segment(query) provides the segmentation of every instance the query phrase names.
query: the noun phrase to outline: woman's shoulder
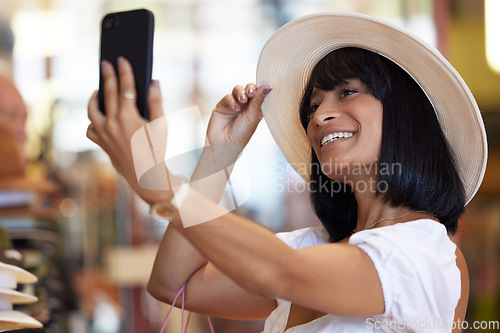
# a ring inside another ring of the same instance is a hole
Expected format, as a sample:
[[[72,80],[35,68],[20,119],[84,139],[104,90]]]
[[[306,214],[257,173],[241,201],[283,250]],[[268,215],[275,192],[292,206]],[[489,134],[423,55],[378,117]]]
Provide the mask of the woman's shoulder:
[[[401,223],[393,225],[359,232],[350,237],[349,243],[359,247],[369,255],[378,273],[384,294],[385,312],[381,317],[393,318],[399,321],[403,321],[409,318],[416,322],[422,322],[431,318],[440,318],[445,323],[452,323],[455,308],[461,296],[461,271],[457,265],[456,245],[451,241],[444,226],[438,222],[424,219]]]
[[[405,222],[383,227],[365,230],[359,232],[351,236],[349,240],[350,244],[356,245],[368,242],[376,244],[378,242],[397,247],[403,247],[409,249],[414,249],[419,252],[423,250],[422,245],[424,248],[435,249],[440,252],[444,251],[447,253],[454,253],[456,249],[456,245],[451,240],[444,225],[434,220],[428,219],[417,220]]]
[[[329,236],[326,230],[322,227],[309,227],[295,230],[290,232],[281,232],[276,234],[277,237],[291,247],[297,249],[328,243],[329,241]]]
[[[381,242],[384,240],[389,241],[393,246],[404,245],[407,247],[413,244],[420,246],[426,244],[431,247],[443,249],[444,246],[450,251],[455,251],[456,245],[449,239],[446,229],[442,224],[430,219],[420,219],[383,227],[360,231],[350,237],[348,243],[355,245],[367,242],[368,240],[373,241],[377,239]],[[329,243],[330,238],[328,233],[324,227],[309,227],[287,232],[280,232],[275,235],[291,247],[297,249],[317,245]]]
[[[455,271],[457,267],[456,262],[457,257],[456,254],[457,246],[450,238],[444,225],[436,221],[428,219],[421,219],[419,220],[411,221],[373,229],[361,231],[351,236],[348,243],[359,247],[366,252],[371,257],[374,262],[379,261],[379,264],[383,264],[394,268],[398,267],[402,269],[424,269],[427,271],[431,270],[443,272],[447,268]]]

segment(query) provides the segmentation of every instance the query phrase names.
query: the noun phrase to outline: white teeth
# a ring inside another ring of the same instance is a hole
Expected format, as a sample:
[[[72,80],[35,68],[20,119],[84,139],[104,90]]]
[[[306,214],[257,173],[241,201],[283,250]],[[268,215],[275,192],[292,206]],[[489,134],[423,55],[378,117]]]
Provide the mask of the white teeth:
[[[343,138],[348,138],[353,136],[353,133],[347,132],[334,132],[334,133],[326,135],[321,141],[321,145],[323,146],[328,143],[335,140]]]

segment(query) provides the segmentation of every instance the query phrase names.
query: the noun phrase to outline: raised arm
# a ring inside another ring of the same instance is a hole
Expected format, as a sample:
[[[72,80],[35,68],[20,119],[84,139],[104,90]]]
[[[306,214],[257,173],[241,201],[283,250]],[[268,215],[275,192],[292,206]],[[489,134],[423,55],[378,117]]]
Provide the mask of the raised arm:
[[[253,295],[242,288],[210,264],[186,238],[173,226],[169,226],[162,239],[148,286],[149,291],[155,298],[170,304],[181,286],[188,281],[186,302],[188,309],[222,317],[246,319],[254,319],[266,317],[276,305],[275,301]],[[136,193],[149,204],[168,201],[174,196],[171,190],[153,191],[142,188],[139,184],[134,168],[131,145],[131,140],[134,133],[148,123],[139,115],[134,99],[125,98],[125,92],[135,92],[133,76],[130,64],[124,59],[119,59],[118,64],[118,78],[109,63],[105,62],[101,65],[104,78],[105,100],[107,113],[105,117],[98,108],[97,94],[92,95],[88,108],[88,115],[91,122],[86,135],[102,148],[109,156],[114,166]],[[218,104],[213,113],[207,133],[207,138],[209,142],[193,175],[194,179],[205,178],[225,165],[233,164],[237,156],[248,142],[262,116],[260,109],[266,87],[257,88],[251,83],[245,88],[238,86]],[[164,116],[162,106],[160,89],[157,81],[153,81],[148,98],[151,120],[155,120]],[[232,146],[230,155],[219,149],[225,144]],[[175,177],[169,174],[171,182]],[[214,165],[213,161],[221,162]]]
[[[177,290],[187,281],[186,309],[221,317],[237,319],[259,319],[267,317],[276,305],[275,300],[252,294],[239,286],[214,266],[197,255],[197,250],[173,226],[169,226],[160,245],[148,287],[149,292],[158,299],[171,304]],[[226,181],[218,182],[219,177],[212,177],[223,170],[231,170],[237,158],[255,130],[261,118],[260,106],[265,96],[270,90],[265,87],[257,89],[252,83],[245,88],[236,85],[231,94],[224,97],[218,104],[212,114],[207,132],[207,143],[193,174],[190,185],[192,189],[204,194],[204,198],[216,203],[220,200]],[[182,273],[172,272],[172,268],[182,270]],[[193,275],[187,276],[185,272],[193,270]],[[193,263],[193,258],[201,259]]]
[[[179,216],[170,223],[203,254],[217,270],[221,271],[249,294],[259,295],[264,299],[286,299],[303,306],[323,312],[346,316],[369,316],[384,313],[384,300],[378,274],[369,256],[357,246],[345,243],[326,244],[297,250],[292,249],[278,239],[271,231],[229,211],[210,221],[185,228],[183,220],[191,218],[197,219],[199,214],[211,214],[214,210],[220,213],[220,208],[200,194],[192,189],[178,210],[191,213]]]

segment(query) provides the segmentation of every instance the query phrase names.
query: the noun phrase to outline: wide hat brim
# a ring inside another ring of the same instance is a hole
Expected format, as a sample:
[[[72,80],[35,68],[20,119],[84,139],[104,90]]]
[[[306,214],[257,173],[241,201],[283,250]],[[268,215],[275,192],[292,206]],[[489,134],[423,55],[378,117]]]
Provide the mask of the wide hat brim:
[[[487,160],[487,143],[483,120],[476,102],[465,82],[445,58],[434,48],[404,29],[382,21],[359,14],[313,14],[289,22],[274,33],[264,46],[260,56],[257,68],[257,85],[269,85],[274,89],[266,98],[262,106],[262,110],[267,124],[276,142],[292,167],[308,182],[311,158],[311,146],[299,118],[299,106],[305,88],[313,68],[325,55],[334,50],[345,47],[356,47],[373,51],[393,61],[406,71],[421,87],[433,105],[441,126],[454,154],[468,203],[476,193],[483,179]]]
[[[38,278],[33,274],[20,267],[13,265],[0,262],[0,270],[2,271],[6,271],[15,276],[16,283],[20,283],[24,284],[29,283],[34,283],[38,281]]]
[[[19,311],[11,310],[0,311],[0,329],[8,329],[35,328],[39,328],[43,327],[43,324],[37,320]]]
[[[11,304],[29,304],[34,303],[38,301],[38,297],[28,294],[20,292],[16,290],[4,288],[0,288],[0,298],[7,299],[9,300]]]

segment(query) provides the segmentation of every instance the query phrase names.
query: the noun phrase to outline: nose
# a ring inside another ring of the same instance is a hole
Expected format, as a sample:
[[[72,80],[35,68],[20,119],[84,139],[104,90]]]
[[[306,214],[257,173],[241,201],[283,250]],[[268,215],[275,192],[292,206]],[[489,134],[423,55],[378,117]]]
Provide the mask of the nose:
[[[330,103],[327,101],[323,101],[319,106],[315,112],[312,118],[312,122],[317,126],[321,126],[326,124],[327,123],[331,120],[339,118],[340,116],[339,110],[337,108],[334,104],[335,103]]]

